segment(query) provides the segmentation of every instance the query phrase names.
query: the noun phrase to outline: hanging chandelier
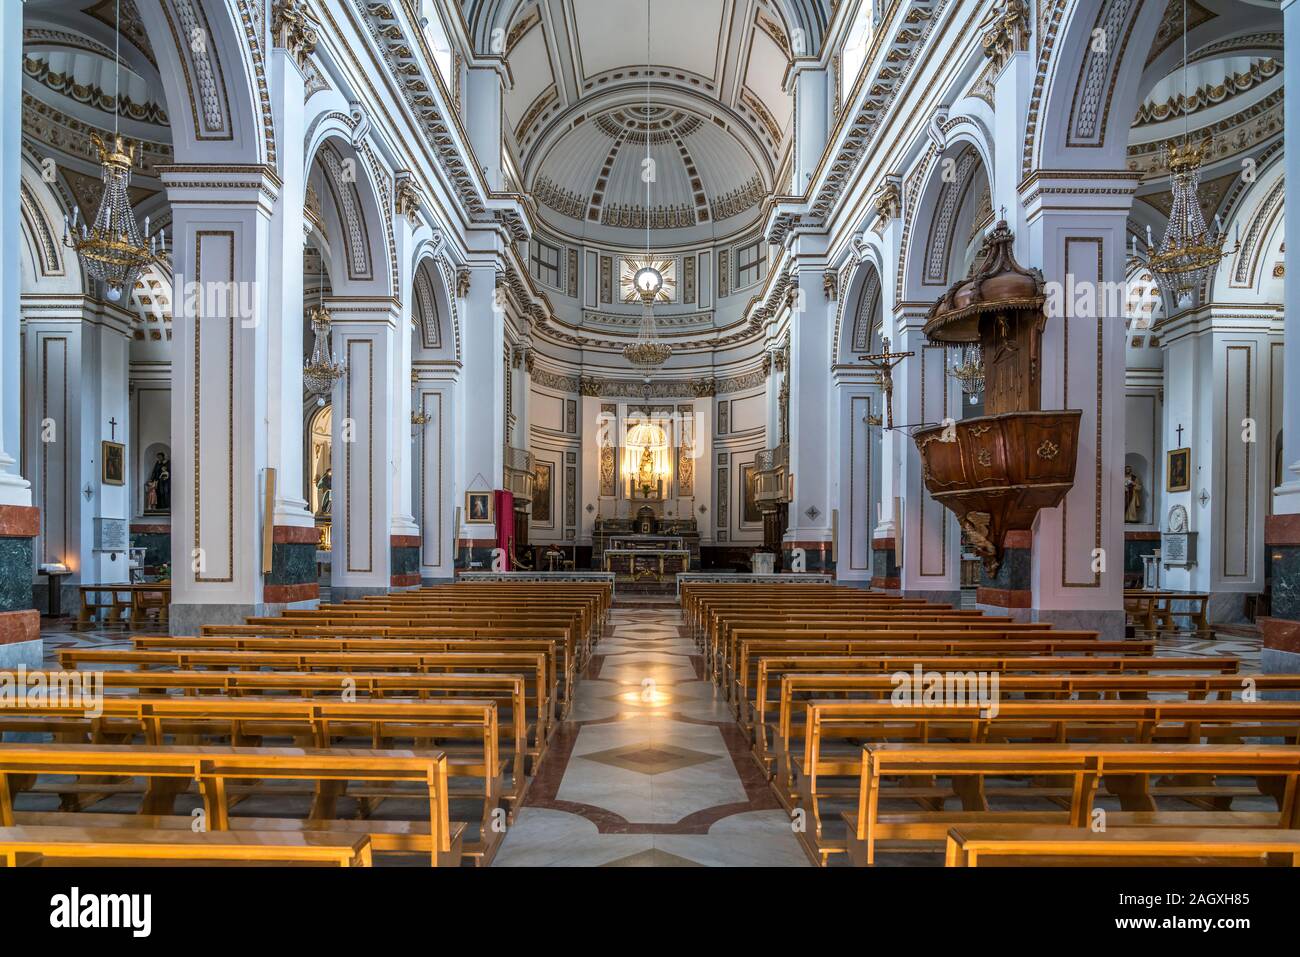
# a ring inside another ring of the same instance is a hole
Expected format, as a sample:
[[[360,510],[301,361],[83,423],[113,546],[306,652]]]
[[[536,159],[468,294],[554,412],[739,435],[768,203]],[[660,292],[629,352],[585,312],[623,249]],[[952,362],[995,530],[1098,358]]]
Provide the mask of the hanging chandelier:
[[[330,350],[330,336],[331,314],[322,305],[313,308],[311,312],[311,320],[314,336],[314,341],[311,356],[304,366],[303,375],[304,386],[308,393],[323,396],[330,394],[335,383],[345,375],[345,365],[334,360]]]
[[[980,345],[976,342],[962,344],[956,351],[952,361],[947,370],[948,375],[959,382],[963,393],[972,405],[977,404],[984,390],[985,380],[985,368]]]
[[[650,71],[650,0],[647,0],[646,63],[646,98],[644,116],[644,126],[646,153],[642,176],[646,186],[645,247],[644,264],[636,272],[633,279],[634,288],[642,301],[642,316],[636,341],[623,349],[622,355],[632,364],[644,370],[648,377],[649,370],[663,365],[671,355],[671,347],[660,340],[652,306],[663,287],[663,273],[652,264],[650,246],[651,197],[650,192],[654,168],[650,153],[651,133]]]
[[[1173,201],[1166,232],[1150,258],[1150,267],[1160,288],[1173,302],[1185,307],[1190,304],[1191,297],[1202,285],[1209,272],[1222,259],[1225,236],[1216,228],[1213,234],[1207,226],[1201,208],[1199,193],[1200,172],[1207,145],[1185,143],[1166,146],[1165,157],[1170,170]]]
[[[140,273],[165,251],[165,237],[161,229],[155,236],[149,236],[149,221],[146,216],[143,234],[138,225],[127,193],[135,152],[134,145],[128,146],[118,132],[120,101],[120,0],[115,13],[115,71],[114,126],[111,144],[107,144],[93,132],[90,137],[99,154],[103,191],[93,222],[82,221],[80,207],[74,204],[72,218],[64,217],[64,245],[75,250],[79,259],[89,274],[104,285],[107,298],[117,302],[133,288]]]
[[[1200,172],[1210,142],[1190,143],[1187,85],[1188,70],[1186,0],[1183,5],[1183,98],[1184,132],[1181,144],[1166,144],[1161,154],[1171,173],[1172,206],[1166,230],[1158,246],[1151,252],[1149,265],[1159,287],[1171,303],[1183,308],[1190,306],[1193,296],[1222,257],[1225,237],[1217,226],[1212,234],[1203,217],[1199,193]]]

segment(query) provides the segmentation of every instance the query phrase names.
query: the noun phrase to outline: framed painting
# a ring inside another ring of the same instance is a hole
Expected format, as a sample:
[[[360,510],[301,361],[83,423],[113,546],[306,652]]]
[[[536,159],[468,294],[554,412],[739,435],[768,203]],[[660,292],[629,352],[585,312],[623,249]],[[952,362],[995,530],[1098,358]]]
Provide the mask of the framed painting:
[[[125,484],[125,448],[123,444],[102,439],[101,446],[101,481],[107,485],[121,486]]]
[[[1190,447],[1167,451],[1167,464],[1166,475],[1168,492],[1175,492],[1188,491],[1190,487]]]
[[[553,524],[552,514],[553,492],[553,467],[552,463],[535,460],[534,465],[534,483],[531,513],[532,520],[538,524],[549,525]]]
[[[465,493],[465,524],[490,524],[494,523],[493,508],[493,495],[491,491],[470,491]]]

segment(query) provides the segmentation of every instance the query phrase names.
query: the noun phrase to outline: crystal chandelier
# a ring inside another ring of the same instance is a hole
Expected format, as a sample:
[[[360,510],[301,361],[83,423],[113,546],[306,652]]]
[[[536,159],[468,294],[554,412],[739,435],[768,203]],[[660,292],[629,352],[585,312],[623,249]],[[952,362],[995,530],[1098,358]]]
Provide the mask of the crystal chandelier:
[[[343,377],[346,370],[343,364],[334,360],[330,350],[329,334],[331,322],[331,314],[322,306],[317,306],[311,310],[311,320],[314,336],[314,342],[311,356],[304,366],[303,375],[304,386],[308,393],[323,396],[330,394],[336,381]]]
[[[1185,129],[1181,144],[1167,144],[1162,152],[1171,174],[1172,206],[1166,231],[1159,244],[1151,253],[1149,265],[1161,290],[1171,302],[1183,308],[1190,306],[1194,293],[1200,288],[1210,271],[1222,259],[1224,238],[1218,228],[1211,234],[1202,213],[1199,192],[1200,171],[1207,151],[1208,141],[1198,144],[1190,143],[1187,85],[1187,13],[1185,0],[1183,4],[1183,89],[1182,105]]]
[[[651,134],[650,69],[650,0],[647,0],[646,63],[646,98],[644,120],[646,155],[642,176],[646,185],[645,250],[645,264],[635,274],[633,284],[642,301],[643,312],[636,342],[623,348],[623,356],[632,364],[648,373],[650,369],[663,365],[671,355],[671,347],[660,340],[653,312],[653,303],[663,286],[663,276],[660,270],[651,264],[650,247],[650,191],[654,168],[650,153]]]
[[[148,236],[149,222],[146,216],[143,234],[137,224],[127,192],[135,153],[135,146],[128,146],[118,132],[120,101],[120,1],[115,16],[115,72],[114,127],[111,145],[92,132],[90,137],[98,152],[104,189],[93,221],[82,221],[80,208],[74,204],[72,218],[64,217],[64,245],[75,250],[84,267],[93,278],[103,283],[107,297],[116,302],[133,289],[139,273],[165,251],[165,237],[161,229],[155,236]]]
[[[1173,302],[1185,307],[1190,304],[1193,293],[1200,288],[1209,272],[1222,259],[1225,237],[1217,229],[1212,233],[1208,228],[1201,209],[1198,192],[1200,171],[1205,151],[1205,144],[1187,144],[1168,146],[1164,154],[1170,170],[1173,202],[1166,232],[1150,258],[1150,267],[1160,288]]]
[[[956,352],[947,371],[950,376],[959,382],[964,395],[968,396],[970,404],[977,404],[984,390],[985,372],[980,345],[976,342],[962,344]]]

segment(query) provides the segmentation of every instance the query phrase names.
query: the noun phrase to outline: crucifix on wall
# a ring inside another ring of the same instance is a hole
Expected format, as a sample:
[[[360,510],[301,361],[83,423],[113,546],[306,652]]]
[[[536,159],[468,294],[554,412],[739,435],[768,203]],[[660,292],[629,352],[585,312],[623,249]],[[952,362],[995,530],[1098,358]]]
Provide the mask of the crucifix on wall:
[[[1177,447],[1181,448],[1182,444],[1181,435],[1185,428],[1180,423],[1175,431],[1177,435]]]
[[[886,414],[885,428],[893,429],[892,402],[893,383],[892,369],[906,358],[915,355],[911,352],[892,353],[890,339],[886,337],[882,339],[883,350],[881,353],[858,356],[859,361],[866,363],[880,375],[885,398]]]

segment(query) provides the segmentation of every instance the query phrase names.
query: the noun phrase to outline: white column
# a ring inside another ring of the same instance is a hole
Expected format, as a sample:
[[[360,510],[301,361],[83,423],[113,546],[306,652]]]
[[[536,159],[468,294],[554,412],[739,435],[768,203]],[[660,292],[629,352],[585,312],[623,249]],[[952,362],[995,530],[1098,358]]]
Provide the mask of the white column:
[[[202,623],[236,623],[262,609],[263,526],[274,519],[263,511],[268,439],[268,399],[266,387],[269,324],[266,320],[271,273],[270,225],[278,189],[275,179],[260,167],[184,166],[162,172],[173,211],[174,313],[172,351],[172,629],[179,634],[190,634]]]
[[[129,432],[129,397],[128,392],[130,331],[129,316],[105,306],[102,312],[83,323],[80,338],[80,382],[73,387],[79,401],[81,426],[79,462],[88,463],[74,489],[89,484],[96,491],[88,501],[84,495],[76,495],[81,508],[80,539],[81,564],[80,577],[81,582],[102,582],[125,581],[129,578],[127,553],[95,552],[95,519],[118,520],[129,524],[131,493],[140,477],[130,469],[133,438]],[[124,485],[114,485],[103,481],[102,441],[106,439],[120,443],[128,449],[124,456]]]
[[[1125,328],[1122,310],[1126,259],[1125,228],[1136,180],[1112,173],[1104,179],[1083,174],[1050,176],[1042,172],[1028,188],[1024,264],[1040,267],[1048,283],[1063,283],[1065,315],[1048,318],[1043,335],[1042,409],[1082,409],[1074,484],[1061,507],[1040,511],[1034,538],[1031,575],[1034,615],[1062,626],[1099,629],[1105,638],[1123,637],[1123,469],[1125,450]],[[1091,189],[1087,210],[1078,208],[1077,195]]]
[[[1273,508],[1275,514],[1300,514],[1300,386],[1300,310],[1288,310],[1285,321],[1282,400],[1283,406],[1283,460],[1287,467],[1282,486],[1275,490]],[[1284,89],[1292,93],[1284,101],[1285,173],[1284,209],[1300,211],[1300,4],[1293,0],[1283,0],[1282,7],[1284,21]],[[1285,298],[1288,303],[1300,303],[1300,268],[1287,269],[1284,280]],[[1287,249],[1300,249],[1300,215],[1288,215],[1284,224]]]
[[[502,142],[502,91],[504,60],[501,65],[485,67],[470,67],[466,69],[465,107],[461,115],[469,136],[471,147],[491,190],[501,190],[503,185],[501,164]]]
[[[895,539],[897,517],[894,512],[895,498],[901,494],[900,475],[900,464],[904,450],[901,443],[907,439],[906,431],[884,429],[888,424],[882,395],[879,407],[873,411],[881,416],[879,514],[875,521],[873,539]],[[887,217],[880,226],[882,263],[896,263],[900,254],[903,221],[900,216],[886,214],[896,211],[897,206],[883,211]],[[886,272],[881,277],[882,335],[891,339],[891,351],[902,341],[894,327],[896,300],[896,285]],[[907,425],[910,421],[899,417],[896,410],[894,421],[895,425]]]
[[[332,349],[346,367],[346,375],[336,383],[332,398],[332,466],[333,474],[331,596],[332,601],[388,591],[391,586],[391,516],[393,511],[394,411],[398,405],[397,395],[409,396],[410,378],[394,383],[392,372],[401,320],[400,306],[390,300],[327,298],[326,304],[332,315]],[[403,440],[409,443],[409,412]]]
[[[461,300],[463,363],[458,400],[459,423],[457,436],[455,502],[463,507],[466,490],[485,491],[501,488],[504,467],[504,372],[503,353],[505,312],[497,303],[495,266],[488,263],[471,267],[469,293]],[[470,549],[490,549],[495,541],[494,527],[486,525],[466,525],[462,513],[462,525],[457,531],[458,538],[472,543]],[[475,550],[473,561],[485,560],[485,556]],[[465,554],[463,547],[458,553],[458,563]]]
[[[815,61],[796,61],[787,84],[787,91],[792,89],[794,100],[794,121],[796,125],[794,138],[793,189],[794,194],[803,194],[807,189],[825,151],[830,125],[830,95],[827,69],[816,68]]]
[[[1230,310],[1207,306],[1167,323],[1161,328],[1161,346],[1165,353],[1165,399],[1161,449],[1190,448],[1190,489],[1165,493],[1161,514],[1152,516],[1158,527],[1165,528],[1169,508],[1182,504],[1189,516],[1189,530],[1197,534],[1195,566],[1163,569],[1161,583],[1170,588],[1211,592],[1210,621],[1244,621],[1244,594],[1263,591],[1265,550],[1262,541],[1268,496],[1272,493],[1268,388],[1269,328],[1274,309],[1234,305]],[[1254,438],[1243,432],[1243,420],[1255,419]],[[1166,480],[1163,461],[1155,474]]]
[[[932,499],[922,479],[920,455],[905,430],[894,434],[898,472],[897,494],[902,500],[901,512],[894,516],[896,534],[902,533],[902,562],[898,569],[902,594],[919,595],[938,601],[960,604],[960,533],[953,513]],[[914,352],[894,369],[893,417],[895,426],[939,423],[961,417],[959,389],[946,373],[946,348],[941,344],[928,342],[923,332],[927,307],[910,303],[895,312],[896,340],[891,342],[891,352]]]
[[[22,0],[0,0],[0,209],[4,226],[0,233],[0,505],[31,506],[30,486],[18,473],[18,456],[20,439],[20,268],[20,208],[22,53]]]
[[[790,503],[784,547],[786,568],[790,568],[790,553],[793,548],[803,548],[807,555],[807,571],[820,571],[830,563],[832,507],[831,457],[829,451],[833,396],[829,363],[835,304],[825,299],[823,288],[824,263],[798,266],[791,330],[791,345],[788,372],[790,387],[789,412],[790,468],[794,476],[795,499]]]
[[[303,359],[304,353],[303,290],[304,202],[307,174],[304,163],[303,76],[294,55],[279,46],[270,51],[271,95],[279,149],[281,187],[270,227],[270,257],[275,266],[271,273],[267,371],[268,415],[268,465],[277,471],[273,521],[276,526],[313,527],[314,521],[303,495]]]

